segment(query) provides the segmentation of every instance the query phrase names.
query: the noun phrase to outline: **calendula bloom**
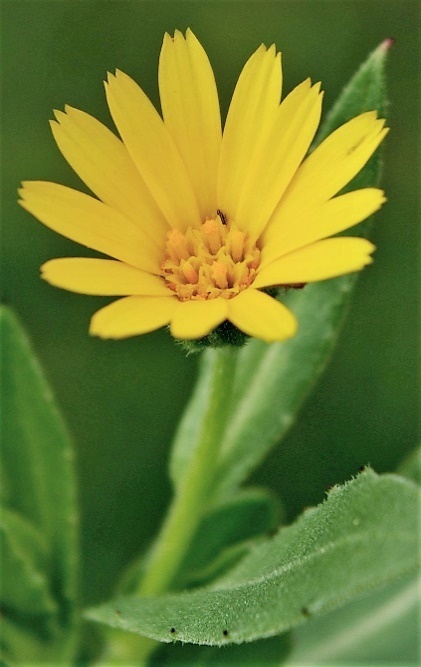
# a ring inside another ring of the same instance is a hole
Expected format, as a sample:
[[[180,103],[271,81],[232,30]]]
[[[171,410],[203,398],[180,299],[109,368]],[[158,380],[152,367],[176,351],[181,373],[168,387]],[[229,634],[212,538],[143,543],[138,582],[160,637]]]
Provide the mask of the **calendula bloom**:
[[[64,258],[49,260],[42,268],[42,275],[52,285],[83,294],[124,296],[94,313],[89,331],[105,338],[122,338],[148,332],[169,324],[175,338],[199,340],[227,320],[246,334],[271,342],[294,336],[297,324],[293,314],[266,290],[272,286],[293,285],[328,279],[361,269],[370,262],[374,246],[363,238],[330,237],[360,222],[378,209],[385,200],[383,191],[372,187],[335,196],[362,168],[388,132],[374,110],[360,115],[337,129],[306,158],[320,121],[322,98],[319,85],[305,80],[281,101],[282,72],[280,54],[261,45],[246,63],[237,83],[222,133],[216,82],[207,55],[190,29],[185,36],[177,30],[173,38],[165,34],[159,62],[159,88],[163,119],[136,83],[120,70],[109,76],[105,86],[108,105],[121,139],[90,115],[68,106],[50,123],[56,142],[64,157],[96,197],[50,182],[24,182],[21,205],[54,231],[112,258]]]

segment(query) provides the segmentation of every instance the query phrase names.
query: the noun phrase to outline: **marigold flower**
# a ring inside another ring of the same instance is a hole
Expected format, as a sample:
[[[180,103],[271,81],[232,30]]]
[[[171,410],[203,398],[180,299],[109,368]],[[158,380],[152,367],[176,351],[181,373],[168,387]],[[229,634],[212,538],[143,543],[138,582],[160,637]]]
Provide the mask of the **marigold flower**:
[[[139,86],[119,69],[105,84],[108,106],[122,140],[90,115],[67,105],[50,124],[56,141],[64,157],[97,198],[55,183],[34,181],[23,183],[21,205],[51,229],[113,259],[75,258],[52,259],[42,266],[42,275],[52,285],[83,294],[124,296],[94,313],[89,331],[105,338],[121,338],[146,333],[168,324],[174,337],[184,339],[201,339],[226,320],[245,333],[271,343],[295,335],[297,324],[291,311],[264,290],[273,286],[299,284],[322,280],[360,270],[370,262],[374,246],[363,238],[330,237],[360,222],[378,209],[385,200],[382,189],[367,188],[335,196],[362,168],[388,132],[374,110],[364,113],[339,127],[306,158],[320,120],[322,100],[319,83],[313,86],[308,78],[281,101],[282,74],[280,54],[261,45],[244,66],[235,89],[222,134],[217,90],[213,72],[205,51],[189,29],[185,36],[177,30],[173,38],[165,34],[159,62],[159,87],[163,120]]]

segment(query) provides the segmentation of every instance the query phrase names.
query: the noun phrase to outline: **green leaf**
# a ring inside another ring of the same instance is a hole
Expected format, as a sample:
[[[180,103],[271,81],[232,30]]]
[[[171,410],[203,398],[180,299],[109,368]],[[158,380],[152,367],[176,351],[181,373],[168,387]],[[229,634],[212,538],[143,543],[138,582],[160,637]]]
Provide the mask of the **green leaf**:
[[[1,594],[3,607],[17,613],[37,615],[55,615],[58,610],[56,602],[53,598],[49,589],[49,583],[45,573],[48,560],[46,548],[41,535],[33,526],[20,515],[3,508],[1,513],[0,532],[2,548],[2,590]]]
[[[180,572],[175,581],[175,588],[180,589],[192,586],[203,585],[217,576],[241,558],[249,550],[256,539],[274,531],[279,524],[280,509],[273,494],[266,489],[245,489],[227,501],[213,508],[204,518],[195,536],[188,552],[180,568]]]
[[[5,508],[2,517],[2,537],[6,555],[2,575],[6,585],[3,613],[7,621],[2,639],[4,645],[15,660],[19,660],[24,642],[15,647],[12,637],[28,630],[39,634],[38,640],[34,638],[34,645],[39,645],[41,653],[32,657],[42,660],[45,654],[50,654],[52,638],[45,634],[45,628],[36,615],[50,616],[49,627],[55,626],[55,646],[61,657],[70,650],[75,621],[77,550],[77,513],[71,444],[66,429],[54,403],[52,395],[24,332],[10,309],[3,306],[0,310],[1,360],[3,376],[1,443],[3,476],[2,503]]]
[[[358,274],[350,275],[309,285],[303,290],[291,291],[281,299],[294,311],[299,323],[298,335],[289,341],[269,345],[253,339],[239,351],[235,373],[235,381],[230,417],[223,436],[217,486],[214,490],[216,499],[225,497],[241,484],[275,444],[279,442],[293,423],[302,404],[326,365],[336,342]],[[321,128],[316,144],[340,125],[360,113],[377,108],[382,116],[386,108],[384,71],[388,44],[384,43],[374,51],[350,81]],[[171,467],[171,475],[175,485],[179,484],[197,442],[205,409],[214,358],[211,353],[205,352],[199,380],[176,437]],[[381,162],[378,151],[348,188],[353,189],[377,185],[380,178]],[[368,221],[357,227],[358,235],[366,235],[370,225]]]
[[[349,664],[378,665],[394,664],[414,667],[419,664],[419,631],[420,581],[413,577],[404,579],[380,591],[346,605],[341,609],[314,620],[294,631],[292,637],[293,649],[284,666],[322,665],[325,667]]]
[[[340,328],[345,316],[352,288],[356,280],[354,275],[307,286],[303,292],[283,300],[294,312],[299,322],[299,333],[292,339],[284,343],[275,343],[269,346],[255,339],[239,353],[232,414],[223,439],[215,497],[224,497],[241,484],[265,457],[270,449],[278,443],[292,425],[302,404],[325,366],[336,342]]]
[[[257,546],[231,571],[210,587],[189,592],[148,598],[125,597],[87,612],[90,619],[164,642],[176,640],[197,644],[220,645],[250,641],[280,633],[301,624],[310,617],[338,607],[362,594],[396,579],[416,569],[418,555],[417,532],[418,528],[419,490],[412,482],[393,475],[378,476],[372,470],[367,470],[342,487],[334,487],[323,504],[307,511],[292,525],[282,529],[277,536]]]

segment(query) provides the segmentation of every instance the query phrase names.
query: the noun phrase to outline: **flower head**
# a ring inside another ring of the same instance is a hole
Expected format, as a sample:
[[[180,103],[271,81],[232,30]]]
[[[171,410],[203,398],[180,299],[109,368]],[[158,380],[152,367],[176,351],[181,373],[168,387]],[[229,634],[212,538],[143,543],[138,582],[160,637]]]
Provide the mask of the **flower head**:
[[[94,313],[89,331],[105,338],[123,338],[151,331],[168,324],[175,338],[199,340],[227,321],[244,333],[270,342],[284,340],[297,332],[294,315],[267,291],[273,286],[294,285],[327,279],[362,269],[370,261],[374,246],[363,238],[330,237],[360,222],[378,209],[385,200],[382,190],[367,188],[335,196],[361,170],[388,131],[374,111],[361,114],[336,130],[306,157],[320,121],[322,98],[320,84],[312,85],[308,78],[281,101],[282,73],[280,55],[274,48],[259,47],[245,65],[239,77],[222,133],[216,84],[207,55],[190,29],[184,36],[177,30],[173,38],[165,34],[159,65],[159,84],[162,118],[132,78],[117,70],[105,84],[108,105],[121,139],[90,115],[68,106],[50,124],[60,152],[96,197],[54,183],[26,181],[20,191],[22,206],[53,230],[112,259],[68,258],[53,259],[42,266],[42,276],[53,285],[84,294],[124,296]]]

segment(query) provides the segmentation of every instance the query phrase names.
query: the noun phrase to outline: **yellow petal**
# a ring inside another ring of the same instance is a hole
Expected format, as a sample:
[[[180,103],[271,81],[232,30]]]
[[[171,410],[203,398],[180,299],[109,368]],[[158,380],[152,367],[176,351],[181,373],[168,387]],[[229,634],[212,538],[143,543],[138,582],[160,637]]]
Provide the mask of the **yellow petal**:
[[[336,194],[361,170],[388,132],[387,128],[383,129],[385,120],[376,119],[376,111],[364,113],[344,124],[327,137],[301,165],[279,205],[285,210],[285,215],[293,217],[305,207],[328,200]]]
[[[111,303],[95,313],[91,319],[90,334],[105,338],[119,339],[147,333],[156,330],[169,323],[173,313],[179,301],[174,297],[142,296],[129,296]]]
[[[264,293],[254,289],[247,289],[229,301],[228,319],[239,329],[250,336],[261,339],[266,342],[282,341],[295,335],[297,328],[297,324],[295,318],[289,309],[275,299]]]
[[[386,200],[383,190],[373,188],[366,188],[341,195],[312,209],[303,212],[302,216],[297,219],[285,219],[282,215],[282,207],[271,223],[271,231],[270,240],[264,243],[262,251],[261,268],[284,255],[292,251],[338,233],[360,222],[377,211]]]
[[[202,220],[215,216],[217,208],[216,193],[216,182],[222,132],[218,96],[213,72],[206,53],[192,32],[187,29],[186,38],[177,30],[173,38],[165,34],[159,62],[159,90],[164,121],[172,136],[182,158],[197,197]]]
[[[19,203],[48,227],[71,240],[149,272],[160,274],[161,254],[156,245],[129,219],[114,209],[90,196],[67,187],[50,182],[34,181],[26,181],[19,193],[22,199]]]
[[[227,300],[223,298],[216,298],[207,300],[195,300],[180,302],[171,319],[171,333],[175,338],[186,339],[196,339],[204,337],[208,334],[217,326],[227,318]]]
[[[138,295],[161,296],[170,296],[174,294],[166,287],[165,282],[162,278],[118,261],[113,260],[86,258],[75,258],[60,258],[51,260],[45,263],[41,268],[43,278],[52,285],[75,292],[94,295]]]
[[[309,148],[320,121],[322,96],[319,92],[320,84],[311,87],[308,79],[295,88],[284,100],[277,111],[275,122],[253,157],[253,164],[244,183],[237,210],[235,220],[242,229],[248,230],[252,238],[258,238],[298,168]]]
[[[106,127],[90,115],[67,105],[64,113],[59,111],[55,113],[58,122],[50,121],[54,137],[61,152],[74,170],[91,190],[103,201],[127,216],[144,230],[156,244],[162,242],[168,229],[168,224],[139,174],[124,144]]]
[[[108,104],[116,126],[131,156],[147,186],[166,219],[171,225],[183,230],[190,225],[199,225],[201,220],[197,201],[182,159],[166,126],[149,100],[136,83],[129,77],[118,70],[115,76],[109,74],[108,81],[105,85]]]
[[[266,287],[276,285],[312,282],[327,279],[360,270],[366,265],[372,262],[370,255],[375,249],[374,245],[365,239],[357,238],[340,237],[319,241],[288,254],[282,257],[260,270],[254,282],[253,287]]]
[[[280,100],[282,80],[282,73],[279,53],[277,56],[274,45],[268,50],[262,45],[251,57],[243,68],[236,86],[230,106],[223,134],[217,189],[219,209],[230,218],[236,220],[239,197],[248,174],[253,165],[253,156],[265,140],[275,120]]]

